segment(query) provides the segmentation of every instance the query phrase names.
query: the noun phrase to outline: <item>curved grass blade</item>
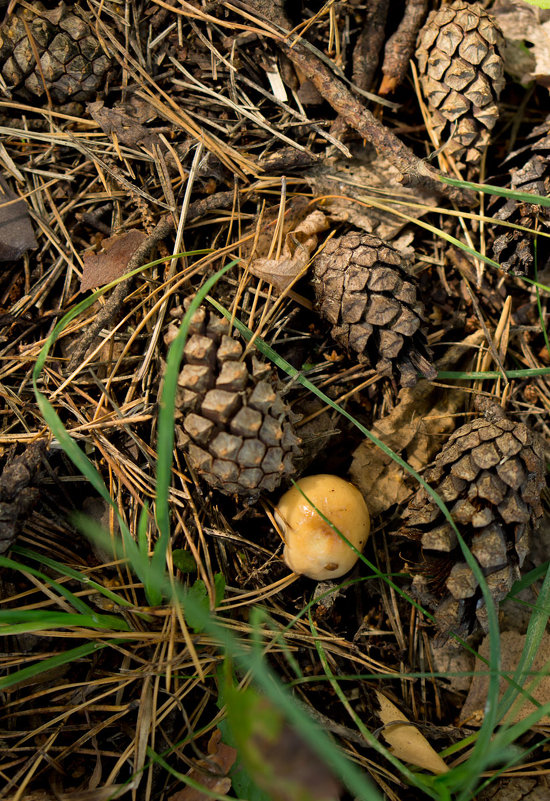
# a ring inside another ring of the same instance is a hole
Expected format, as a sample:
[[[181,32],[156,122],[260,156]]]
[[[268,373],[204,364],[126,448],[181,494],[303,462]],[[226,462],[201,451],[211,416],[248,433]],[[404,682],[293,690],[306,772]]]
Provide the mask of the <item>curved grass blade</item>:
[[[10,569],[28,573],[38,578],[46,583],[49,587],[53,589],[78,611],[83,614],[93,614],[94,610],[86,603],[81,599],[76,596],[68,589],[37,569],[16,561],[8,557],[0,556],[0,567],[4,567]]]
[[[490,673],[488,697],[484,719],[470,758],[471,776],[469,787],[473,787],[477,779],[488,763],[491,739],[498,722],[498,703],[500,664],[500,641],[498,621],[494,604],[485,578],[476,560],[470,552],[447,507],[439,496],[412,467],[361,424],[348,412],[328,397],[295,368],[280,356],[259,337],[255,337],[254,344],[258,350],[284,372],[350,421],[371,441],[419,482],[441,510],[455,532],[466,562],[473,572],[480,587],[487,607],[490,636]],[[233,324],[248,342],[254,336],[249,329],[212,298],[208,297],[209,302],[228,319],[232,320]],[[452,786],[454,772],[450,771],[445,778],[451,790],[458,789]]]
[[[485,194],[518,200],[518,201],[533,204],[550,207],[550,197],[538,195],[532,193],[520,192],[488,184],[483,184],[455,179],[453,179],[445,175],[439,174],[438,177],[442,182],[455,187],[470,189]]]
[[[122,619],[113,615],[106,615],[97,613],[87,614],[77,614],[44,610],[10,610],[0,610],[0,635],[11,635],[26,632],[33,632],[63,628],[83,628],[122,631],[131,631],[129,625]]]
[[[99,641],[89,642],[50,657],[46,658],[35,664],[21,669],[0,678],[0,691],[2,691],[39,676],[45,672],[59,667],[85,657],[104,648],[127,642],[126,640],[110,640],[108,641]]]
[[[76,580],[88,587],[101,594],[116,605],[121,607],[132,608],[133,604],[123,597],[117,594],[95,581],[85,574],[79,571],[75,570],[69,566],[26,548],[16,545],[11,547],[11,552],[48,566],[60,574]]]
[[[240,259],[236,259],[226,265],[209,278],[196,294],[183,318],[180,328],[168,352],[158,416],[158,449],[156,489],[156,518],[159,534],[152,559],[152,568],[154,573],[160,575],[164,568],[167,549],[170,537],[169,496],[173,455],[175,402],[179,369],[191,319],[210,290],[220,278],[238,263]]]

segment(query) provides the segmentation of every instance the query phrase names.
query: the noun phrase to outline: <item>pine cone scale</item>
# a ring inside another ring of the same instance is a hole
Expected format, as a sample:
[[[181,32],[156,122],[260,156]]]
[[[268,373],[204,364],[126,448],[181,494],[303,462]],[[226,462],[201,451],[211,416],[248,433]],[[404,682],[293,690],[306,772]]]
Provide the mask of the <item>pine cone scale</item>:
[[[368,234],[357,235],[352,233],[329,241],[314,263],[316,300],[319,313],[333,326],[331,332],[334,339],[345,348],[353,351],[383,374],[398,375],[401,385],[412,386],[416,381],[416,368],[428,378],[434,378],[436,373],[421,329],[423,312],[412,277],[404,267],[400,254],[381,240]]]
[[[111,60],[104,52],[82,10],[78,6],[62,4],[52,11],[47,11],[41,2],[35,2],[26,6],[16,8],[0,27],[0,70],[5,81],[11,91],[29,101],[44,96],[48,91],[55,103],[90,100],[106,79],[111,66]]]
[[[494,601],[498,602],[508,594],[529,551],[530,538],[542,515],[540,498],[544,482],[544,459],[539,442],[524,424],[513,424],[498,407],[488,410],[487,416],[463,425],[449,439],[448,443],[436,457],[434,467],[426,472],[426,480],[449,506],[452,516],[484,574]],[[414,578],[413,585],[420,596],[428,600],[434,610],[438,626],[443,633],[453,631],[462,636],[471,632],[477,623],[487,630],[488,620],[481,592],[471,568],[463,561],[454,533],[435,503],[425,490],[421,489],[412,498],[404,514],[405,525],[400,534],[420,541],[426,568]]]
[[[418,37],[417,58],[421,85],[427,102],[434,130],[446,146],[446,151],[458,160],[467,162],[472,170],[476,167],[489,140],[489,135],[498,117],[497,101],[504,84],[503,62],[499,52],[504,40],[494,20],[479,3],[467,3],[462,0],[455,0],[440,9],[432,11]]]
[[[179,413],[183,418],[182,428],[188,439],[187,448],[190,464],[212,487],[226,494],[239,494],[254,499],[262,490],[273,491],[293,470],[293,457],[299,454],[299,440],[293,430],[293,416],[276,389],[276,378],[270,366],[249,355],[245,356],[240,339],[230,336],[228,323],[202,308],[192,318],[178,381],[179,388],[178,403]],[[176,333],[172,330],[167,337],[168,342]]]

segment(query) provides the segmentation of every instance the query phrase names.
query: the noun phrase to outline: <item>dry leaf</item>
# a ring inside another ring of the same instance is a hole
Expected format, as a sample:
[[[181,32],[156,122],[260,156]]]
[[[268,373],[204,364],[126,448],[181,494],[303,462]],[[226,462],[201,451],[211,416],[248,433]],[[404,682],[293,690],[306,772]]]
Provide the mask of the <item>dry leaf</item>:
[[[482,724],[486,704],[489,684],[487,663],[476,657],[475,672],[468,695],[461,713],[461,721],[470,726],[478,726]],[[505,631],[500,634],[501,654],[500,670],[504,674],[512,675],[517,667],[526,642],[526,636],[515,631]],[[521,683],[532,697],[541,704],[546,704],[550,696],[550,676],[546,676],[540,680],[535,676],[527,676]],[[547,666],[550,661],[550,634],[544,633],[531,669],[533,673],[540,672],[548,672]],[[510,723],[521,721],[537,709],[530,701],[526,700],[519,709],[512,709],[505,719]],[[489,659],[490,639],[488,634],[483,640],[478,650],[479,656],[487,660]],[[509,684],[503,677],[500,682],[499,698],[503,695]],[[547,727],[550,723],[550,716],[546,715],[540,720],[535,729],[541,726]],[[529,686],[533,680],[539,681],[533,688]]]
[[[99,253],[90,252],[83,255],[84,266],[80,289],[82,291],[107,284],[123,275],[126,271],[129,260],[139,246],[146,238],[145,233],[136,229],[131,229],[126,232],[103,240],[103,250]]]
[[[388,241],[392,240],[409,221],[388,211],[384,211],[368,205],[367,197],[370,196],[389,207],[397,198],[406,202],[393,207],[417,220],[429,212],[438,202],[437,196],[418,186],[411,188],[403,185],[401,173],[372,147],[353,147],[353,158],[336,160],[314,168],[305,176],[317,196],[329,195],[324,201],[324,207],[333,220],[344,221]]]
[[[328,229],[329,225],[327,218],[321,211],[316,210],[311,213],[291,231],[286,234],[281,256],[279,259],[258,258],[252,261],[249,267],[250,272],[257,277],[267,281],[280,291],[284,291],[305,268],[318,243],[317,234]]]
[[[221,732],[217,729],[212,735],[208,744],[208,759],[202,760],[188,772],[187,776],[200,784],[209,791],[224,795],[230,790],[232,782],[227,774],[235,762],[237,755],[237,750],[221,742]],[[210,796],[188,785],[169,797],[169,801],[208,801]]]
[[[0,179],[0,262],[16,261],[28,250],[36,248],[37,244],[26,204],[21,198],[10,189],[4,181]]]
[[[102,100],[87,104],[87,110],[93,118],[107,135],[115,134],[120,143],[132,147],[142,146],[151,150],[153,143],[165,148],[157,133],[168,130],[166,128],[150,129],[141,124],[146,118],[148,108],[149,116],[154,112],[149,104],[143,110],[143,104],[123,104],[114,108],[105,107]]]
[[[447,390],[443,395],[440,388],[433,386],[430,382],[422,380],[413,388],[405,388],[400,391],[397,404],[390,414],[375,423],[371,429],[372,433],[402,457],[417,470],[422,469],[433,457],[454,429],[455,423],[453,416],[464,404],[464,394],[460,389]],[[369,510],[374,517],[396,504],[404,503],[414,489],[413,482],[402,468],[369,439],[365,439],[354,452],[350,473],[352,480],[362,491],[368,502]]]
[[[410,464],[417,471],[422,470],[439,450],[455,428],[455,414],[463,407],[465,395],[461,389],[442,389],[422,379],[414,388],[404,388],[399,392],[397,404],[389,415],[377,421],[371,429],[372,433]],[[352,480],[364,494],[372,516],[377,516],[396,504],[403,503],[414,490],[414,481],[396,462],[369,439],[365,439],[354,451],[350,473]],[[438,364],[440,370],[456,368],[468,350],[461,345],[452,347]],[[464,341],[471,345],[478,344],[484,333],[478,331]]]
[[[411,724],[399,709],[383,695],[375,690],[380,707],[378,714],[384,726],[381,734],[391,747],[391,751],[398,759],[429,771],[435,774],[441,774],[447,772],[449,768],[417,728]]]
[[[535,80],[550,89],[550,9],[543,9],[526,3],[522,0],[496,0],[491,10],[503,32],[506,42],[504,53],[505,66],[515,79],[525,84]]]

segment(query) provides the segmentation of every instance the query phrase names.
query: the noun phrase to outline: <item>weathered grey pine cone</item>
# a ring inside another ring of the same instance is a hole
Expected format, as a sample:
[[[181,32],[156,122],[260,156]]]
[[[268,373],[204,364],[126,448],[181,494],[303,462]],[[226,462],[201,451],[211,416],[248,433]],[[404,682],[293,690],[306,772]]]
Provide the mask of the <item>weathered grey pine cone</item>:
[[[180,431],[191,465],[209,485],[225,494],[235,494],[254,499],[263,491],[273,491],[287,478],[294,474],[293,459],[300,454],[300,441],[293,430],[296,417],[282,398],[274,369],[251,353],[245,356],[241,339],[230,334],[228,321],[201,306],[193,317],[184,351],[182,368],[179,376],[177,405],[182,422]],[[167,343],[173,336],[173,332],[168,332]]]
[[[498,99],[505,84],[503,60],[500,53],[504,40],[501,32],[492,16],[485,11],[480,3],[456,0],[430,13],[419,34],[416,54],[421,85],[428,107],[433,127],[446,153],[476,169],[490,138],[490,133],[498,118]]]
[[[530,550],[530,539],[542,516],[541,493],[545,483],[545,467],[541,443],[524,423],[516,423],[506,417],[499,406],[489,406],[485,415],[465,424],[455,431],[436,458],[434,467],[426,472],[425,479],[448,506],[459,530],[484,574],[493,599],[497,605],[509,592]],[[413,586],[422,602],[434,609],[439,631],[467,636],[478,624],[487,631],[487,611],[474,573],[465,561],[454,531],[426,490],[421,487],[410,501],[404,513],[404,526],[399,533],[420,542],[425,563],[413,581]]]
[[[527,150],[527,160],[518,168],[511,169],[510,189],[520,192],[536,194],[546,197],[550,196],[550,117],[541,125],[536,127],[528,138],[529,144],[527,148],[522,148],[518,154],[511,154],[511,159]],[[524,231],[508,228],[495,228],[501,232],[496,238],[493,245],[493,256],[502,268],[521,275],[533,273],[534,259],[534,237]],[[503,220],[535,230],[549,231],[550,227],[550,208],[513,199],[494,198],[489,206],[490,212],[495,219]],[[538,240],[537,265],[539,271],[545,270],[550,260],[550,253],[547,241],[541,236]]]
[[[418,370],[429,380],[437,375],[422,329],[423,307],[419,299],[415,279],[405,268],[401,254],[378,238],[369,234],[350,234],[330,240],[314,263],[314,285],[318,310],[332,325],[332,337],[346,349],[353,351],[384,375],[392,375],[402,386],[412,386],[416,383]]]
[[[54,103],[63,104],[70,101],[83,102],[91,99],[104,84],[112,64],[111,60],[103,50],[90,24],[90,14],[75,4],[60,3],[55,9],[48,11],[42,3],[34,2],[27,7],[19,6],[8,16],[0,27],[0,71],[5,95],[32,101],[49,95]],[[35,52],[40,60],[38,65]]]
[[[8,450],[0,475],[0,554],[5,553],[14,543],[22,523],[29,515],[39,498],[39,490],[33,483],[37,471],[46,449],[44,440],[39,440],[28,445],[23,452],[18,454],[15,446]]]

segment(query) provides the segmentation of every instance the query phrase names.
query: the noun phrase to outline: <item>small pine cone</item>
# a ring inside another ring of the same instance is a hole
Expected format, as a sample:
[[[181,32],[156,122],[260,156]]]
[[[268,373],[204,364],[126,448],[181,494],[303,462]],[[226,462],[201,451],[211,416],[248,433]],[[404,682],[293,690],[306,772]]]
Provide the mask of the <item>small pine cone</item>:
[[[53,103],[63,104],[69,101],[84,102],[92,98],[97,90],[104,85],[111,66],[111,60],[104,52],[90,24],[90,15],[77,6],[67,7],[63,2],[49,12],[41,2],[34,2],[26,7],[19,7],[9,15],[0,27],[0,70],[5,88],[4,93],[30,101],[46,97],[46,86]],[[39,66],[36,60],[36,54],[39,58]]]
[[[16,446],[8,450],[0,475],[0,554],[5,553],[13,544],[21,524],[28,516],[37,502],[39,494],[38,489],[32,484],[45,451],[45,443],[40,440],[27,446],[23,452],[18,455]]]
[[[545,483],[545,468],[541,444],[525,424],[510,421],[497,405],[489,406],[484,416],[462,426],[454,432],[436,458],[434,467],[426,472],[425,479],[447,505],[460,532],[485,575],[492,597],[497,605],[509,592],[530,549],[530,537],[542,517],[541,493]],[[443,634],[452,632],[465,637],[479,624],[487,632],[487,613],[480,588],[472,571],[465,561],[453,530],[439,508],[424,489],[420,488],[413,497],[404,513],[405,525],[400,534],[420,542],[425,562],[421,574],[414,577],[413,585],[422,602],[435,610],[436,623]]]
[[[529,138],[531,142],[528,148],[529,158],[519,167],[511,169],[510,189],[517,191],[550,197],[550,117],[544,124],[535,128]],[[503,269],[510,270],[521,275],[530,273],[534,264],[534,237],[520,230],[514,229],[506,229],[495,240],[493,247],[493,256]],[[489,207],[494,218],[507,221],[535,230],[550,230],[550,208],[513,199],[494,198]],[[550,258],[550,248],[546,239],[540,236],[538,240],[537,263],[538,270],[542,271],[547,265]],[[526,148],[522,148],[519,152],[523,154]],[[501,206],[495,211],[495,206]]]
[[[342,237],[330,240],[314,263],[314,285],[319,313],[332,324],[332,337],[345,348],[356,352],[381,373],[394,376],[402,386],[412,386],[416,383],[418,370],[431,381],[437,375],[421,329],[423,308],[419,301],[414,277],[404,268],[401,254],[374,235],[350,233]]]
[[[300,441],[293,431],[295,418],[278,391],[275,372],[269,363],[262,362],[253,353],[243,358],[242,340],[229,335],[228,321],[201,307],[193,316],[183,356],[183,366],[178,379],[180,390],[177,402],[183,421],[182,427],[187,439],[187,449],[191,465],[212,487],[226,494],[235,494],[256,498],[262,490],[273,491],[294,471],[292,459],[300,453]],[[167,342],[172,338],[169,331]]]
[[[423,92],[427,101],[433,127],[442,144],[448,141],[445,152],[475,168],[479,163],[498,117],[498,98],[505,84],[503,60],[500,54],[504,40],[501,32],[493,18],[484,10],[480,3],[456,0],[430,13],[419,35],[416,55]]]

